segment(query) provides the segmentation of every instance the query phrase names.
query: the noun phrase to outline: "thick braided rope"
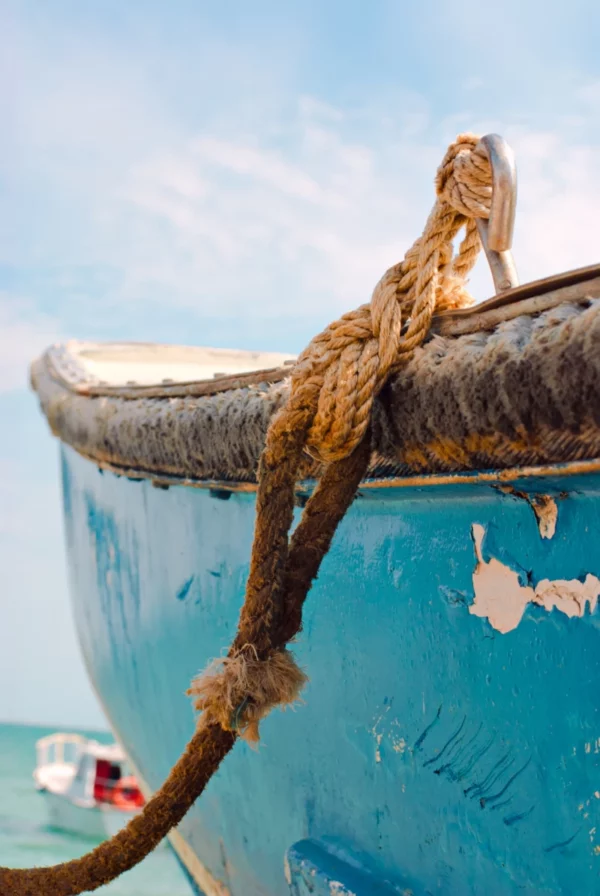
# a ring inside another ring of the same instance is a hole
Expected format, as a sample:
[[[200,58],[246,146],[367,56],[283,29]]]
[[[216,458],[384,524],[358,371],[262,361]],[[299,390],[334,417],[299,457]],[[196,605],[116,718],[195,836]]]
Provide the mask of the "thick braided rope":
[[[408,360],[427,334],[434,311],[471,305],[473,300],[464,288],[465,278],[475,263],[480,247],[475,218],[488,216],[491,198],[491,170],[485,153],[475,151],[478,138],[463,134],[449,149],[435,178],[438,197],[422,236],[406,254],[403,262],[389,269],[376,286],[370,303],[340,318],[313,340],[299,358],[292,377],[292,396],[304,391],[313,409],[307,445],[312,454],[324,462],[331,462],[347,455],[361,440],[368,424],[374,399],[392,372]],[[466,224],[466,233],[456,258],[452,257],[453,241],[461,227]],[[279,421],[280,431],[288,424]]]
[[[387,271],[376,287],[370,304],[340,318],[312,341],[294,368],[289,401],[271,423],[260,464],[257,515],[250,570],[237,635],[227,654],[191,684],[197,707],[202,713],[196,732],[162,788],[126,828],[82,858],[48,868],[18,869],[0,868],[0,893],[15,896],[71,896],[101,886],[139,863],[183,817],[234,745],[238,732],[251,741],[258,739],[258,724],[276,704],[285,707],[296,700],[306,679],[286,647],[301,629],[303,604],[338,525],[350,505],[368,464],[370,453],[369,420],[374,399],[391,373],[407,361],[427,334],[434,310],[472,304],[463,284],[480,248],[474,218],[489,216],[491,173],[486,157],[475,150],[478,138],[464,134],[449,148],[436,177],[437,199],[422,236],[407,253],[403,262]],[[294,488],[302,455],[306,449],[327,464],[319,484],[307,504],[294,535],[289,539],[294,507]],[[457,255],[453,259],[453,241],[463,224],[467,229]]]

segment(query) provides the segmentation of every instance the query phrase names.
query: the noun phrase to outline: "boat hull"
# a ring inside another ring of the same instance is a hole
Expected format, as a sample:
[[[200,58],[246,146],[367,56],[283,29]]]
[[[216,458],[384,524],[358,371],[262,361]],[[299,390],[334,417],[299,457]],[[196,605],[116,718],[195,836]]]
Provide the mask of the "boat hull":
[[[120,811],[105,807],[93,806],[89,807],[79,806],[66,796],[46,790],[42,794],[47,806],[49,825],[53,828],[95,840],[102,841],[114,835],[133,818],[133,813]]]
[[[600,618],[594,594],[600,571],[600,474],[571,475],[569,468],[505,487],[500,478],[457,477],[449,484],[364,488],[341,524],[306,606],[304,632],[293,650],[311,677],[298,712],[274,713],[264,722],[258,753],[240,742],[180,826],[172,842],[200,891],[212,896],[279,896],[283,893],[394,893],[511,896],[527,889],[540,894],[593,894],[600,885]],[[116,733],[147,788],[158,789],[194,731],[194,715],[185,691],[192,677],[232,641],[243,596],[254,526],[254,494],[178,486],[166,489],[104,472],[63,446],[62,463],[67,544],[75,618],[88,672]]]

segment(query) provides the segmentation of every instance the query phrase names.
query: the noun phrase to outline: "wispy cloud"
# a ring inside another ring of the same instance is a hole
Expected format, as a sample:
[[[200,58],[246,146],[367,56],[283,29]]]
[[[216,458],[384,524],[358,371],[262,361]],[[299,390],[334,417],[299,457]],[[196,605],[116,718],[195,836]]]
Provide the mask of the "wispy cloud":
[[[341,116],[325,125],[303,117],[289,125],[296,139],[289,151],[262,145],[257,138],[228,139],[215,135],[192,138],[171,149],[167,157],[157,156],[134,168],[114,210],[118,220],[128,222],[127,258],[114,259],[127,273],[125,296],[141,296],[145,284],[161,285],[171,303],[226,315],[283,314],[300,309],[310,315],[326,309],[331,316],[369,299],[372,287],[385,268],[396,261],[419,234],[434,196],[431,181],[441,150],[435,147],[435,129],[397,143],[395,161],[390,149],[348,138],[336,124]],[[591,224],[600,195],[600,163],[591,142],[580,142],[566,131],[531,131],[516,124],[507,128],[518,155],[521,185],[515,251],[523,278],[529,279],[593,261],[597,252]],[[479,298],[485,298],[492,286],[484,265],[472,281]]]
[[[161,282],[175,303],[193,304],[204,312],[212,310],[233,315],[269,314],[312,313],[326,304],[333,314],[347,303],[366,298],[376,276],[396,258],[409,230],[407,208],[399,209],[373,147],[345,140],[331,126],[327,129],[308,120],[304,109],[301,121],[295,120],[288,125],[296,140],[288,153],[242,134],[236,141],[215,135],[194,138],[135,169],[122,195],[120,215],[128,219],[130,231],[129,288],[133,294],[141,280]]]
[[[156,319],[155,339],[160,336],[163,309],[185,313],[185,339],[190,315],[223,319],[305,317],[315,326],[368,299],[376,280],[418,236],[433,200],[432,178],[447,141],[461,129],[501,129],[516,147],[521,177],[515,252],[522,277],[527,279],[593,260],[596,251],[590,224],[600,192],[600,165],[596,164],[598,81],[569,70],[569,108],[546,109],[542,127],[533,114],[524,126],[523,105],[495,106],[499,114],[487,119],[484,105],[490,102],[490,72],[474,21],[463,21],[465,10],[439,2],[439,18],[430,28],[431,49],[455,22],[453,45],[470,64],[451,78],[456,96],[441,115],[435,107],[440,97],[405,80],[400,86],[384,80],[378,89],[351,99],[290,92],[295,45],[289,40],[289,61],[279,54],[268,60],[239,40],[210,36],[226,64],[220,67],[205,37],[192,65],[191,49],[180,29],[181,54],[157,38],[152,17],[129,47],[120,36],[109,40],[105,27],[85,30],[78,20],[58,31],[49,18],[26,30],[17,15],[10,22],[12,81],[19,84],[16,98],[5,97],[16,123],[0,158],[0,175],[12,213],[0,227],[0,258],[14,270],[19,292],[36,307],[94,337],[100,321],[109,314],[115,336],[133,334],[141,311],[147,328]],[[471,281],[478,299],[492,291],[484,263]],[[394,33],[394,5],[382,4],[381,46],[386,47],[385,28]],[[509,62],[497,54],[493,57],[497,82],[511,83]],[[148,68],[150,50],[160,44],[162,78]],[[547,64],[548,83],[558,92],[561,78]],[[543,55],[534,54],[537,66],[545,65]],[[193,89],[184,90],[183,71]],[[208,65],[213,77],[200,80]],[[188,96],[185,112],[179,95]]]

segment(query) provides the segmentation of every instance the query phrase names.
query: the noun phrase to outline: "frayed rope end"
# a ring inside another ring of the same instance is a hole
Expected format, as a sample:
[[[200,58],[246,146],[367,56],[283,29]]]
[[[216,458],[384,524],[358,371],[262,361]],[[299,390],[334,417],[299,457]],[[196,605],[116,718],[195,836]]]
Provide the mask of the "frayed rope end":
[[[276,705],[284,709],[299,700],[300,693],[308,679],[287,649],[277,650],[264,660],[258,659],[251,645],[234,656],[213,660],[204,672],[193,681],[187,693],[194,698],[194,707],[204,714],[204,718],[217,722],[225,730],[238,732],[243,739],[252,744],[259,743],[259,723]]]

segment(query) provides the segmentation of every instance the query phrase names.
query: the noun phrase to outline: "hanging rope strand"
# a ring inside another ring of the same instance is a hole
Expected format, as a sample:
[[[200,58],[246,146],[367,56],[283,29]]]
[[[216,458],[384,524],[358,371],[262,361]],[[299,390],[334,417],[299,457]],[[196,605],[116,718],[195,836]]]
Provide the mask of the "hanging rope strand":
[[[100,887],[140,862],[182,818],[200,794],[240,735],[250,741],[258,741],[260,721],[276,706],[284,707],[296,702],[306,678],[286,647],[301,629],[303,604],[339,523],[351,503],[368,465],[370,453],[369,427],[374,400],[393,371],[405,364],[427,335],[435,309],[464,307],[473,303],[464,285],[480,247],[474,218],[490,216],[491,172],[486,155],[476,150],[478,137],[463,134],[450,146],[436,177],[437,200],[423,233],[406,254],[403,262],[389,269],[376,286],[370,303],[336,320],[310,343],[293,370],[289,401],[271,422],[260,463],[256,524],[249,575],[237,633],[226,657],[211,664],[191,685],[190,691],[201,714],[197,730],[162,788],[121,832],[80,859],[43,869],[0,869],[0,893],[15,896],[71,896]],[[294,507],[294,489],[305,450],[327,465],[320,482],[307,504],[294,535],[289,539]],[[467,232],[454,259],[453,240],[464,224]]]

